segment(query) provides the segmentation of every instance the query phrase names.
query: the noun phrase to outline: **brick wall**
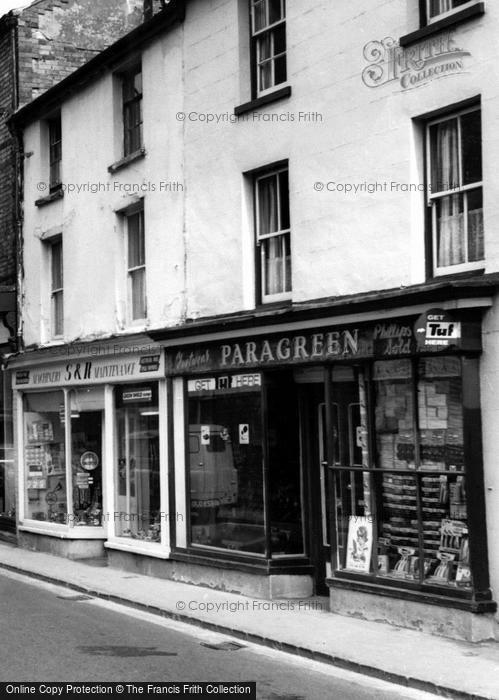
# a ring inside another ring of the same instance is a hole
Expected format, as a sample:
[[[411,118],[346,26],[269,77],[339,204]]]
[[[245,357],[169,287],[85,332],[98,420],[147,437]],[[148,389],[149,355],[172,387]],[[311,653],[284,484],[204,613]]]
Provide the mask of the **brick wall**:
[[[94,0],[39,0],[18,13],[19,31],[19,49],[20,103],[25,104],[60,81],[106,47],[139,25],[143,20],[143,0],[109,0],[99,3]],[[155,2],[155,12],[161,9],[161,3]]]
[[[6,118],[12,113],[14,106],[14,74],[13,70],[12,41],[14,30],[9,21],[4,21],[0,26],[0,168],[0,284],[13,284],[15,280],[14,229],[14,156],[11,137],[6,124]]]
[[[143,20],[144,0],[107,0],[101,3],[94,0],[38,0],[28,7],[11,13],[0,20],[0,284],[13,284],[16,276],[15,263],[15,159],[14,144],[5,121],[18,106],[25,104],[60,81],[90,59],[97,53],[139,25]],[[15,81],[12,40],[16,33],[17,26],[19,95],[17,105],[14,91]],[[163,7],[160,0],[153,0],[153,10],[156,14]]]

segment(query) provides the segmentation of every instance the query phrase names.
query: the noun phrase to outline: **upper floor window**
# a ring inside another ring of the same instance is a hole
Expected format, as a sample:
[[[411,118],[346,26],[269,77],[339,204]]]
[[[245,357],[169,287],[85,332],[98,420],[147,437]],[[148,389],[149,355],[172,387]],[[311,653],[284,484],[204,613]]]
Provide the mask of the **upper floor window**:
[[[427,22],[430,23],[437,21],[454,13],[457,11],[473,5],[477,4],[477,0],[425,0],[426,4],[426,10]]]
[[[479,267],[484,258],[484,241],[481,132],[481,113],[479,108],[472,108],[428,123],[428,160],[430,191],[429,202],[431,209],[434,270],[436,274],[458,272]]]
[[[130,316],[132,321],[140,320],[146,318],[146,284],[145,276],[146,272],[145,257],[144,214],[143,208],[141,210],[127,215],[127,242],[128,250],[127,261],[129,294]]]
[[[59,188],[62,182],[61,173],[62,151],[62,140],[61,119],[60,115],[48,120],[49,144],[49,185],[51,192]]]
[[[255,192],[257,235],[257,244],[260,254],[259,275],[261,283],[261,302],[271,302],[290,298],[292,289],[291,270],[291,253],[288,168],[283,168],[278,170],[266,173],[255,180]]]
[[[252,69],[254,98],[277,86],[287,81],[286,50],[286,13],[285,0],[250,0],[251,17]]]
[[[142,73],[141,66],[138,65],[122,74],[123,121],[124,129],[124,156],[130,155],[141,149],[143,144],[142,131]]]
[[[62,239],[58,239],[50,244],[51,287],[51,308],[52,330],[52,337],[62,337],[64,330],[63,297],[63,246]]]

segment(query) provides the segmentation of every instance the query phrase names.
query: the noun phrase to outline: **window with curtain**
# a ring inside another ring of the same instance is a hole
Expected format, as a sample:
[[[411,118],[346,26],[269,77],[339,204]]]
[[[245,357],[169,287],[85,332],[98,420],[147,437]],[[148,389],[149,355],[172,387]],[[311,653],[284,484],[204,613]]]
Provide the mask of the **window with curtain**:
[[[430,123],[428,127],[429,161],[429,178],[430,186],[429,199],[432,215],[432,229],[434,268],[435,273],[455,272],[479,266],[485,255],[484,242],[482,177],[481,111],[478,107]]]
[[[289,181],[287,167],[279,170],[267,173],[256,179],[255,186],[255,197],[257,213],[257,244],[260,250],[260,264],[261,298],[263,302],[274,301],[289,297],[291,293],[291,254],[290,231],[289,198]]]
[[[143,209],[127,216],[128,256],[128,274],[130,309],[130,315],[132,321],[146,318],[146,287],[145,276],[146,272],[145,257],[144,216],[144,212]]]
[[[253,62],[254,92],[255,97],[287,81],[286,54],[286,26],[285,21],[286,13],[285,0],[250,0],[251,18],[251,37]]]
[[[470,6],[476,4],[476,0],[426,0],[426,7],[428,22],[433,22],[442,18],[442,16],[452,12],[463,8],[463,6]]]

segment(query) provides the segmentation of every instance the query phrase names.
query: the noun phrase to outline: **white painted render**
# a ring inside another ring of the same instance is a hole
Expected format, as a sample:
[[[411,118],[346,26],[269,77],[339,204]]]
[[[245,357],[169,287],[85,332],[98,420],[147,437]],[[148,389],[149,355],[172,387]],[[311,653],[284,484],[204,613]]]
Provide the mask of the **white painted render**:
[[[62,106],[64,185],[102,184],[111,191],[66,193],[63,199],[39,208],[33,204],[41,195],[37,183],[47,181],[40,122],[33,122],[25,131],[24,288],[23,322],[26,345],[38,345],[49,340],[49,299],[47,258],[42,238],[62,232],[64,247],[65,342],[177,325],[186,320],[250,309],[255,305],[252,189],[242,173],[289,158],[293,289],[293,302],[406,286],[425,282],[424,222],[425,194],[395,191],[391,186],[424,183],[422,115],[481,95],[482,117],[486,272],[499,272],[499,201],[495,169],[499,156],[499,3],[486,1],[486,14],[454,28],[454,45],[466,51],[463,70],[404,89],[398,79],[370,89],[361,78],[368,64],[362,51],[369,42],[399,36],[419,28],[414,0],[360,0],[354,3],[323,0],[287,0],[288,71],[292,97],[253,111],[234,124],[233,107],[250,99],[247,52],[240,47],[247,30],[247,4],[242,0],[189,1],[185,23],[149,44],[142,53],[145,157],[111,175],[107,167],[120,158],[121,129],[116,81],[109,71],[79,92],[68,95]],[[495,598],[499,598],[499,403],[499,314],[497,301],[484,318],[484,352],[481,362],[481,390],[490,573]],[[148,318],[146,327],[128,322],[123,219],[115,212],[135,199],[115,188],[144,184]],[[332,191],[339,184],[377,183],[387,183],[387,191],[347,193]],[[322,115],[322,120],[300,121],[300,112]],[[161,183],[180,184],[178,191],[162,191]],[[327,185],[322,192],[313,189],[316,181]],[[216,115],[209,125],[205,115]]]

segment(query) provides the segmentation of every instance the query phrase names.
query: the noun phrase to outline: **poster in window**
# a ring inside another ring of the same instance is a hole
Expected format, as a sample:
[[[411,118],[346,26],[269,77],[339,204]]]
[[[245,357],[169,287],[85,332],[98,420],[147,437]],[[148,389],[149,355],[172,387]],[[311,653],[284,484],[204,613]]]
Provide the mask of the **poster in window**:
[[[349,522],[347,548],[346,569],[366,573],[370,572],[370,567],[372,547],[372,520],[367,517],[355,516],[350,516]]]

